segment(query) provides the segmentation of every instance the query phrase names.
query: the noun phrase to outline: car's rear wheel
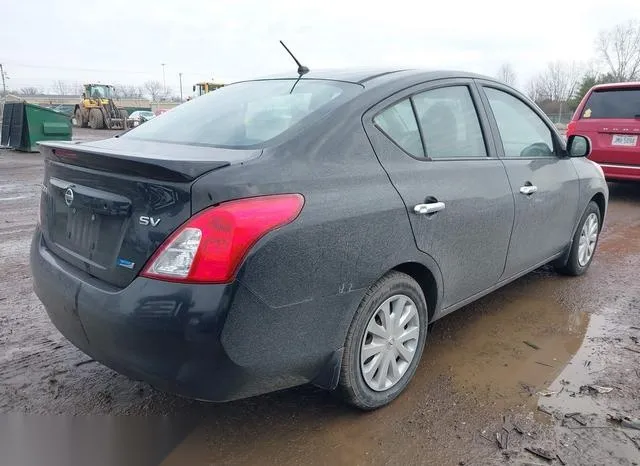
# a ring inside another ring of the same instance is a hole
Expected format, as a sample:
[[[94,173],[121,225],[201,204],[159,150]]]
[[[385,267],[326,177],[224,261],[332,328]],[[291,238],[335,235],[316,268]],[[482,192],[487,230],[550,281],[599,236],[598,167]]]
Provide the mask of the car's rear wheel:
[[[397,397],[407,386],[415,372],[424,348],[428,325],[428,316],[426,300],[418,283],[409,276],[398,272],[390,272],[381,279],[368,290],[355,315],[346,340],[338,390],[347,402],[359,408],[366,410],[376,409],[387,404]]]
[[[599,238],[599,234],[601,229],[601,214],[598,205],[592,200],[585,210],[573,239],[571,250],[566,264],[556,269],[561,273],[576,276],[581,275],[587,271],[593,259]]]

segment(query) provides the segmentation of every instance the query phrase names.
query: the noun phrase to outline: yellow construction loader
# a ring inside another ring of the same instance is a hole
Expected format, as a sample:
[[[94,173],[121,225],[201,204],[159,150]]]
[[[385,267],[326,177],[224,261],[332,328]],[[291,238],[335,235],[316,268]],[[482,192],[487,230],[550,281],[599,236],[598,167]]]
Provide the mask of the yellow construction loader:
[[[110,85],[100,84],[85,84],[81,102],[75,105],[74,114],[75,125],[78,127],[89,127],[93,129],[126,129],[128,113],[122,108],[117,107],[114,102],[114,87]]]
[[[220,83],[206,82],[201,82],[197,83],[193,86],[194,97],[200,96],[212,91],[220,88],[225,85]]]

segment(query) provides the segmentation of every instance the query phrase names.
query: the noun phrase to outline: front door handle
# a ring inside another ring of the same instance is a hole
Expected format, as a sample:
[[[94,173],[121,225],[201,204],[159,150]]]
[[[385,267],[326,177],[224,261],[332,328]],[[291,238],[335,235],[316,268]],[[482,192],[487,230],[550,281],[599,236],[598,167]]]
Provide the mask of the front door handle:
[[[427,215],[436,213],[445,209],[445,202],[435,202],[433,203],[419,204],[414,206],[414,212],[417,214]]]
[[[534,194],[538,190],[537,186],[531,185],[527,185],[520,187],[520,193],[524,194],[525,195],[530,195]]]

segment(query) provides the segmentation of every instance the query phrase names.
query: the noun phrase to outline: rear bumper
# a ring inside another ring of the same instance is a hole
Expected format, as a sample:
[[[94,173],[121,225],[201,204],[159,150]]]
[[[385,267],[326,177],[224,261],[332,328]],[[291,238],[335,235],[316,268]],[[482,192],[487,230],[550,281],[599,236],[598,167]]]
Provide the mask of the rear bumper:
[[[250,331],[256,327],[255,320],[270,310],[240,285],[190,285],[137,278],[125,289],[107,288],[104,284],[53,255],[44,244],[40,231],[36,229],[31,248],[31,264],[35,292],[43,303],[51,320],[61,333],[81,350],[96,360],[134,379],[146,381],[162,390],[193,398],[210,401],[226,401],[260,394],[305,383],[322,374],[324,366],[336,360],[329,348],[309,347],[303,351],[271,355],[254,346],[247,341],[268,341],[268,335],[252,335]],[[242,302],[254,302],[250,313],[237,312],[232,320],[233,330],[230,337],[223,336],[228,316],[239,294]],[[266,323],[265,332],[273,331]]]
[[[615,164],[598,162],[602,168],[604,173],[607,180],[617,180],[640,181],[640,166]]]

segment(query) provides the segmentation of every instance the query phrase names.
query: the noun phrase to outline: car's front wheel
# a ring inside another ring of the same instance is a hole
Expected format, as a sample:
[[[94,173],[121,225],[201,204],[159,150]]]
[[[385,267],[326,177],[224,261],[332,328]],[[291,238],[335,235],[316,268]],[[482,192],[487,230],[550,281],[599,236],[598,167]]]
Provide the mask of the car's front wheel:
[[[601,228],[601,214],[598,205],[593,201],[591,201],[584,213],[574,236],[573,241],[568,260],[566,264],[558,268],[558,272],[568,275],[578,276],[584,274],[589,267],[593,259],[598,242]]]
[[[397,397],[407,386],[415,372],[424,348],[428,325],[428,316],[426,300],[418,283],[409,276],[399,272],[391,272],[382,278],[368,290],[355,315],[346,340],[338,390],[347,402],[359,408],[367,410],[375,409],[387,404]]]

